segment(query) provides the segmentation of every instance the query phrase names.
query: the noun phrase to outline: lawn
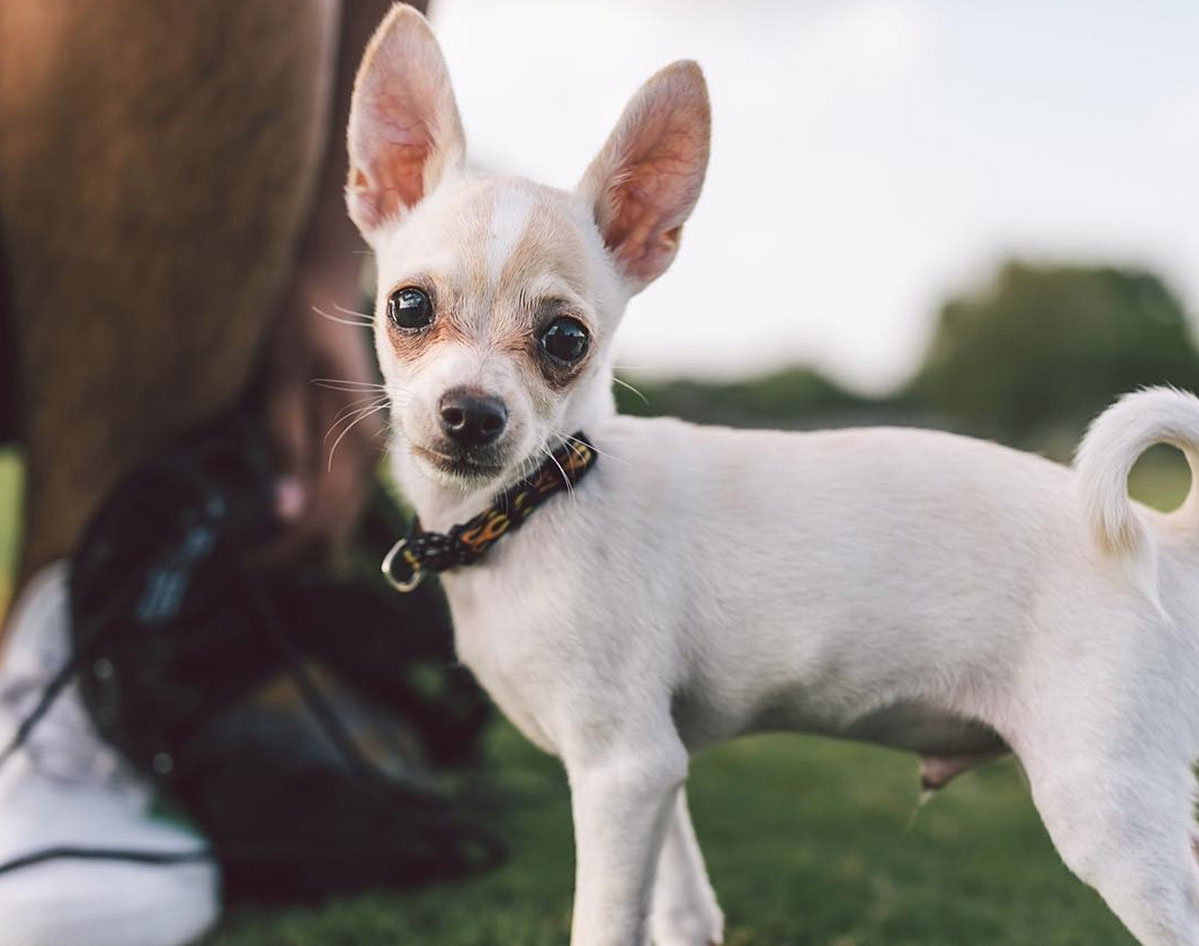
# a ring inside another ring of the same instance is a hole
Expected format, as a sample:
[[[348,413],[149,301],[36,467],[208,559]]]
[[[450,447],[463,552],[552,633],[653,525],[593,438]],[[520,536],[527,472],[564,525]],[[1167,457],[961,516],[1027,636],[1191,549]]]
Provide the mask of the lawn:
[[[912,756],[794,735],[745,738],[696,759],[689,785],[694,819],[728,921],[728,946],[1028,946],[1114,946],[1133,943],[1094,894],[1071,877],[1054,852],[1027,797],[1018,765],[1007,759],[966,775],[917,810],[916,764]],[[410,895],[369,897],[337,903],[314,912],[233,914],[207,946],[362,946],[389,943],[456,946],[561,946],[567,941],[573,862],[568,795],[559,764],[530,747],[508,726],[499,723],[489,738],[494,772],[507,803],[496,825],[514,847],[509,865],[478,881]]]
[[[11,591],[10,584],[14,573],[19,521],[19,509],[22,486],[21,465],[15,450],[0,448],[0,617],[2,617]]]
[[[802,736],[748,737],[696,759],[689,787],[694,820],[728,921],[727,946],[1027,946],[1116,946],[1133,942],[1091,891],[1070,877],[1053,850],[1028,798],[1019,768],[1010,758],[967,774],[918,809],[915,759],[903,754]],[[569,799],[560,765],[526,744],[509,726],[497,722],[488,736],[489,771],[503,801],[492,825],[513,847],[511,862],[491,875],[471,882],[412,894],[367,896],[308,911],[234,911],[204,946],[376,946],[387,942],[438,946],[561,946],[567,941],[573,868]],[[1186,478],[1175,459],[1158,452],[1142,463],[1132,478],[1133,493],[1168,509],[1185,493]],[[11,563],[19,469],[11,455],[0,454],[0,612],[5,568]]]

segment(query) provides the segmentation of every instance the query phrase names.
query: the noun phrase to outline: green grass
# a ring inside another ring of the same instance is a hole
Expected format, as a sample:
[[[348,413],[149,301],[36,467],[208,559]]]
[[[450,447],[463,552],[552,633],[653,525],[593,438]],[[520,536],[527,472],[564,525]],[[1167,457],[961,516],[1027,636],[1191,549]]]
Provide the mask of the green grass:
[[[22,493],[22,466],[16,451],[11,449],[0,449],[0,618],[2,618],[12,591],[11,583],[15,569],[20,520],[20,505]]]
[[[728,920],[728,946],[1000,946],[1101,946],[1133,943],[1096,897],[1067,873],[1053,850],[1028,799],[1018,767],[1009,759],[963,776],[917,812],[916,764],[912,756],[795,735],[746,738],[700,757],[694,765],[689,788],[695,823]],[[502,723],[490,735],[493,768],[507,801],[496,825],[513,846],[512,862],[493,875],[472,882],[409,895],[368,897],[340,902],[316,911],[279,914],[243,912],[230,916],[209,946],[362,946],[393,942],[440,946],[562,946],[567,940],[573,863],[568,794],[559,764],[527,745]]]

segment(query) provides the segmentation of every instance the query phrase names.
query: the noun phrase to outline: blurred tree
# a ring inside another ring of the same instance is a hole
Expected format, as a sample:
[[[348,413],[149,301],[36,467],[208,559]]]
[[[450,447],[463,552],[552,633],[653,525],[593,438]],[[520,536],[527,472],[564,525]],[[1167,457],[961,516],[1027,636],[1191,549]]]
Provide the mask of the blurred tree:
[[[1191,389],[1199,389],[1199,361],[1182,304],[1156,275],[1131,269],[1043,266],[1012,261],[1001,267],[988,287],[947,301],[941,310],[936,330],[922,365],[908,392],[912,400],[968,432],[1026,445],[1049,431],[1078,429],[1119,394],[1147,384],[1168,383]]]
[[[812,368],[797,365],[764,376],[734,382],[712,382],[684,380],[638,382],[636,390],[626,384],[616,389],[621,412],[642,415],[667,415],[702,423],[726,424],[736,426],[789,428],[865,422],[878,412],[880,402],[851,393]]]

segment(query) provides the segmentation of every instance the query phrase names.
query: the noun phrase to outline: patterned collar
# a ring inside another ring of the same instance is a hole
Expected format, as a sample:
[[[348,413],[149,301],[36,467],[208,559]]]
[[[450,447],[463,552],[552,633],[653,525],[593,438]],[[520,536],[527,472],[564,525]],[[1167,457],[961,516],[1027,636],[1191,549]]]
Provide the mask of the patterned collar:
[[[560,491],[571,488],[582,479],[595,463],[598,455],[584,434],[579,432],[562,444],[538,470],[497,497],[488,509],[464,523],[454,526],[446,533],[426,532],[416,518],[407,536],[394,544],[382,562],[382,574],[392,586],[402,592],[410,592],[418,586],[427,572],[440,572],[453,567],[471,564],[483,556],[495,542],[524,523],[538,506]]]

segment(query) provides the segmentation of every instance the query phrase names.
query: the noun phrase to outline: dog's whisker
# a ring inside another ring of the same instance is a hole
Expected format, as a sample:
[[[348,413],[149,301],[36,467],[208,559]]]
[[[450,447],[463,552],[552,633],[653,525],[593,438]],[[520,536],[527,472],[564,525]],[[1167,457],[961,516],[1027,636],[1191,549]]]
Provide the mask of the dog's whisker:
[[[338,304],[334,304],[334,308],[343,315],[349,317],[359,317],[367,320],[367,324],[373,324],[373,315],[370,313],[362,312],[344,307]]]
[[[326,440],[332,430],[350,415],[365,406],[373,406],[378,404],[384,399],[374,395],[367,395],[367,396],[356,399],[343,407],[334,418],[330,428],[330,432],[326,432]]]
[[[335,383],[330,383],[314,381],[314,385],[321,388],[342,393],[360,394],[382,393],[385,389],[381,388],[375,388],[357,387]]]
[[[360,398],[342,407],[334,417],[325,436],[326,441],[332,432],[344,421],[359,410],[369,406],[373,406],[379,401],[375,399]]]
[[[599,456],[620,463],[628,462],[623,458],[602,450],[573,435],[563,431],[555,430],[554,435],[562,438],[564,442],[568,441],[582,447],[586,447],[592,450]]]
[[[343,412],[334,420],[326,434],[324,440],[327,444],[329,439],[337,430],[339,426],[349,421],[348,426],[338,436],[338,440],[351,427],[365,416],[374,411],[381,410],[387,406],[388,402],[384,399],[378,399],[363,407],[351,407]]]
[[[386,386],[378,383],[352,380],[348,379],[324,378],[316,378],[311,381],[317,386],[333,390],[351,392],[386,391]]]
[[[370,327],[374,324],[372,320],[352,319],[334,315],[323,310],[317,306],[312,306],[312,310],[319,315],[331,321],[355,327]]]
[[[360,415],[349,424],[344,429],[334,442],[330,450],[327,470],[331,471],[334,457],[338,446],[345,437],[356,425],[375,413],[385,408],[386,404],[381,404],[364,410]]]
[[[651,405],[648,398],[637,388],[630,383],[618,376],[614,375],[612,377],[613,382],[627,389],[637,396],[647,407]]]
[[[663,367],[661,362],[653,364],[634,365],[628,364],[612,364],[610,367],[614,370],[619,370],[648,371],[657,370]]]
[[[571,499],[574,500],[574,492],[573,485],[570,480],[561,464],[554,455],[553,451],[547,442],[543,442],[542,449],[557,468],[562,478],[565,487]]]

